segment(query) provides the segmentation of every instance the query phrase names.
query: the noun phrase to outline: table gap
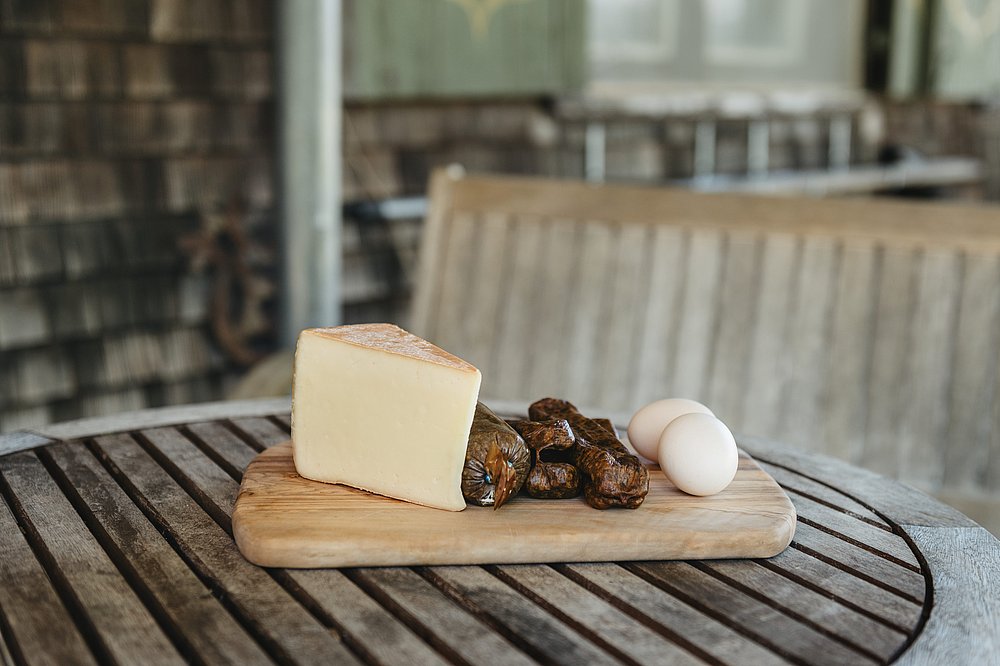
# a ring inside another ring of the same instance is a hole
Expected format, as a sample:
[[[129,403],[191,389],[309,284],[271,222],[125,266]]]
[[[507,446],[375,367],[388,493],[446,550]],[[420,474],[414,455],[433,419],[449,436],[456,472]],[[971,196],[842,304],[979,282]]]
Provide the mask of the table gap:
[[[920,568],[902,560],[870,545],[843,534],[823,524],[813,520],[797,516],[797,520],[816,529],[847,543],[851,544],[898,566],[905,568],[919,574],[923,574]]]
[[[918,599],[907,593],[898,589],[878,578],[869,575],[852,568],[848,565],[837,560],[829,557],[813,549],[793,541],[789,546],[806,554],[853,575],[893,594],[919,605],[923,605],[923,600]]]
[[[816,496],[806,491],[801,490],[781,482],[779,485],[784,491],[806,498],[858,520],[888,532],[893,533],[892,529],[885,524],[879,522],[853,512],[846,508],[838,506],[832,502]]]

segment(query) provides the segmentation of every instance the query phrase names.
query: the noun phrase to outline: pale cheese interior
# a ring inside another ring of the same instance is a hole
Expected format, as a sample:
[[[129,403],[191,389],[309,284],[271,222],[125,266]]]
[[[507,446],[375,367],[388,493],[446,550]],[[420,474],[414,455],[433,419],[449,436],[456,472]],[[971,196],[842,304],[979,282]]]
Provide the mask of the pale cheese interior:
[[[461,474],[481,380],[479,370],[392,325],[304,330],[297,344],[293,393],[293,434],[295,467],[300,476],[319,481],[345,484],[387,496],[442,509],[459,510],[466,508],[461,491]]]

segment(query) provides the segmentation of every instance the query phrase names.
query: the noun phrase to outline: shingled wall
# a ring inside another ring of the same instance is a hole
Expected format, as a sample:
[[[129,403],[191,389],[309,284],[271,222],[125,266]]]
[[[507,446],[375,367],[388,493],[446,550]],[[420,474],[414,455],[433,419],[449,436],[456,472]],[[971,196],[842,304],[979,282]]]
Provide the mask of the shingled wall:
[[[272,205],[271,144],[273,135],[271,7],[267,0],[3,0],[0,4],[0,431],[87,415],[219,397],[228,368],[207,332],[207,279],[191,271],[177,241],[199,226],[202,215],[238,199],[259,226],[268,222]]]

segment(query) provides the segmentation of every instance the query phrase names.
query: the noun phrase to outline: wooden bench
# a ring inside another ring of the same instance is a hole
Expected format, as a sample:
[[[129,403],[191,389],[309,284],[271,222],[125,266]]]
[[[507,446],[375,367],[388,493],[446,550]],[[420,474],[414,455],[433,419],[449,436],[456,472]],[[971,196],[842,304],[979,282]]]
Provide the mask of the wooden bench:
[[[705,402],[736,432],[775,438],[805,450],[825,452],[947,497],[981,519],[1000,491],[1000,215],[998,209],[867,200],[826,200],[729,195],[530,179],[463,177],[454,171],[439,171],[433,178],[411,329],[482,368],[484,398],[519,401],[553,394],[586,406],[626,414],[648,401],[667,396],[685,396]]]

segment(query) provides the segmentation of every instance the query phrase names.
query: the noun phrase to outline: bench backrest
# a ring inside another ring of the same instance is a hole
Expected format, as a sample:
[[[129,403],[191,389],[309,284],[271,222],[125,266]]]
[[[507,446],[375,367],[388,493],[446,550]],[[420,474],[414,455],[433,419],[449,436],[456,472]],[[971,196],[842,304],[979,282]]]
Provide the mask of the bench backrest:
[[[1000,489],[1000,214],[995,209],[865,200],[828,200],[699,194],[683,191],[530,179],[461,177],[442,171],[434,175],[411,327],[418,333],[476,364],[484,372],[483,397],[519,401],[552,395],[615,412],[626,412],[659,397],[684,396],[706,402],[735,432],[773,437],[798,447],[826,452],[932,490],[943,486]]]

